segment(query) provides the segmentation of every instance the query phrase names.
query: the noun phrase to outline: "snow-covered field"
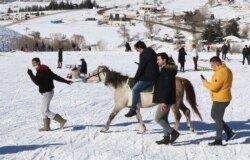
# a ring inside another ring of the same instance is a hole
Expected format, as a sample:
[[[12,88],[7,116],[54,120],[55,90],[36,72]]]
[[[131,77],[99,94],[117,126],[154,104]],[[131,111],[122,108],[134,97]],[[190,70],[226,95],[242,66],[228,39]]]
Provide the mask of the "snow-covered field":
[[[110,159],[115,160],[181,160],[185,159],[190,160],[246,160],[250,159],[249,145],[250,143],[250,119],[249,84],[250,66],[247,65],[243,66],[241,62],[241,55],[229,55],[230,60],[225,63],[232,69],[234,76],[233,87],[232,89],[233,99],[226,111],[224,118],[232,128],[236,131],[237,135],[235,139],[227,143],[223,141],[226,146],[216,147],[207,146],[207,143],[214,139],[214,123],[210,116],[211,102],[208,90],[201,85],[200,74],[203,74],[206,78],[210,79],[213,73],[212,71],[200,71],[196,72],[192,71],[193,67],[191,53],[187,56],[186,73],[179,72],[178,76],[187,77],[194,85],[200,112],[204,118],[204,122],[200,122],[197,117],[192,112],[191,116],[196,129],[196,133],[191,133],[187,131],[184,116],[181,121],[180,136],[174,145],[157,145],[155,141],[161,139],[163,134],[161,128],[154,120],[154,115],[156,107],[142,110],[142,115],[148,131],[143,135],[137,134],[138,126],[136,118],[127,118],[123,116],[128,110],[123,110],[115,119],[112,124],[108,133],[99,133],[107,119],[112,109],[114,103],[112,97],[112,91],[101,83],[97,84],[92,84],[77,82],[70,86],[66,84],[55,82],[55,94],[51,104],[51,110],[60,114],[68,120],[65,129],[59,131],[57,123],[53,121],[51,127],[54,131],[46,132],[38,132],[38,128],[42,126],[42,118],[40,112],[40,100],[41,96],[38,92],[38,89],[27,76],[27,68],[31,68],[31,59],[34,57],[40,57],[42,63],[49,65],[52,70],[60,76],[65,77],[69,70],[64,67],[61,69],[57,69],[57,53],[28,53],[17,52],[13,53],[0,53],[0,106],[0,159],[3,160],[39,160],[43,159],[48,160],[99,160],[106,160]],[[90,72],[100,65],[106,65],[115,70],[127,75],[134,76],[137,66],[133,63],[138,60],[138,53],[104,52],[64,52],[64,56],[63,67],[66,64],[80,64],[80,58],[85,58]],[[201,60],[197,63],[201,66],[210,67],[209,63],[205,61],[215,54],[216,53],[200,53]],[[177,60],[177,52],[170,49],[166,52],[172,54],[176,62]],[[170,122],[174,121],[173,114],[170,113]]]

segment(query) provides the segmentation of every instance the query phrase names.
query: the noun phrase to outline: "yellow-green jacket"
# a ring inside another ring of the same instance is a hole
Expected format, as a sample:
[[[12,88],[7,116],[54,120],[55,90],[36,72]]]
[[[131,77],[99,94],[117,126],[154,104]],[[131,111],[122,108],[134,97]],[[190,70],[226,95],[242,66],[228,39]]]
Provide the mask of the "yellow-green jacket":
[[[205,81],[203,83],[204,86],[210,90],[210,95],[213,101],[222,102],[228,102],[232,99],[231,92],[231,91],[233,76],[231,71],[224,63],[217,68],[213,71],[215,72],[212,78],[211,82]]]

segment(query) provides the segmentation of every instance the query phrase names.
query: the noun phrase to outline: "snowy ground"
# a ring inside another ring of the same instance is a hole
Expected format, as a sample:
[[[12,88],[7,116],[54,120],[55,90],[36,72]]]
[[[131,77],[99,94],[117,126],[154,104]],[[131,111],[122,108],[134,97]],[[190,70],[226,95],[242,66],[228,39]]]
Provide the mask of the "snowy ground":
[[[41,96],[38,92],[38,89],[30,80],[26,73],[27,67],[31,68],[31,59],[36,56],[40,57],[42,62],[50,66],[53,71],[59,75],[65,77],[69,70],[64,67],[63,69],[57,69],[57,53],[25,53],[18,52],[14,53],[0,53],[0,124],[1,128],[0,133],[0,160],[33,159],[38,160],[42,159],[49,160],[75,160],[79,159],[98,160],[106,160],[110,159],[115,160],[180,160],[184,159],[193,160],[226,160],[230,159],[237,160],[248,160],[250,157],[249,149],[250,139],[250,118],[249,85],[250,66],[242,66],[241,61],[241,55],[229,55],[230,61],[225,62],[232,70],[234,75],[233,90],[232,88],[233,99],[225,114],[225,119],[228,123],[237,133],[237,137],[233,140],[227,143],[224,141],[226,145],[221,147],[213,147],[207,146],[208,142],[213,140],[215,134],[214,129],[214,123],[210,116],[211,102],[208,91],[201,85],[200,74],[202,74],[209,79],[213,73],[212,71],[204,71],[192,72],[193,66],[191,57],[191,53],[188,53],[186,66],[187,72],[177,74],[189,79],[195,87],[199,109],[205,121],[200,123],[197,116],[192,113],[192,119],[196,129],[196,133],[191,133],[187,131],[185,121],[183,116],[180,131],[181,134],[174,145],[156,145],[155,141],[161,139],[163,134],[161,128],[154,120],[155,108],[141,110],[147,127],[147,131],[144,135],[137,134],[138,124],[135,118],[126,118],[124,115],[128,109],[123,110],[115,119],[111,125],[109,133],[100,133],[100,130],[108,117],[113,105],[112,92],[102,84],[88,84],[80,82],[75,83],[70,86],[65,84],[55,82],[55,94],[51,104],[51,110],[60,114],[68,120],[65,130],[58,130],[58,124],[53,121],[51,127],[54,130],[50,132],[38,132],[38,128],[42,126],[42,118],[40,112],[40,100]],[[94,70],[99,65],[106,65],[115,70],[133,76],[137,66],[133,63],[138,60],[138,53],[104,52],[64,52],[64,58],[63,67],[66,64],[78,64],[80,58],[85,58],[88,64],[88,71]],[[210,67],[209,63],[205,61],[216,53],[200,53],[201,60],[197,63],[201,66]],[[177,60],[176,51],[169,49],[166,53],[171,53],[176,61]],[[174,121],[172,113],[170,115],[170,122]]]

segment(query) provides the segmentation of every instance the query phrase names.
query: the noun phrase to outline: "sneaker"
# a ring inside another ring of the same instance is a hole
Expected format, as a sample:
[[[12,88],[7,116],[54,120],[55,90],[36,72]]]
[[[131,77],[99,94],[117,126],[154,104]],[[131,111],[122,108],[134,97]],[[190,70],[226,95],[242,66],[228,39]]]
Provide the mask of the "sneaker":
[[[213,142],[207,144],[210,146],[222,145],[222,140],[216,140]]]
[[[166,144],[166,145],[170,143],[170,136],[164,136],[164,138],[162,140],[158,141],[155,142],[160,145],[161,144]]]
[[[226,143],[227,141],[228,143],[228,141],[233,139],[236,135],[237,134],[232,131],[230,131],[227,135]]]
[[[179,136],[180,135],[179,132],[178,132],[175,130],[174,129],[171,133],[171,137],[170,142],[172,143],[176,142],[175,141]]]
[[[131,108],[127,114],[125,114],[125,117],[131,117],[136,115],[136,111],[132,109]]]

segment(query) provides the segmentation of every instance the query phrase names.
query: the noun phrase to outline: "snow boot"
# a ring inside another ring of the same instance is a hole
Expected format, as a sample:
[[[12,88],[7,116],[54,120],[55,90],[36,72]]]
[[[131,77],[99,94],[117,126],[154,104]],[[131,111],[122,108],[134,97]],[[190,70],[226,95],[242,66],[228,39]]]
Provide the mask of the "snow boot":
[[[175,141],[179,136],[180,135],[179,132],[178,132],[175,130],[174,129],[171,133],[171,137],[170,142],[172,143],[176,142]]]
[[[44,127],[39,129],[40,133],[42,131],[50,131],[51,130],[50,127],[50,120],[47,116],[47,118],[43,119]]]
[[[228,142],[228,141],[233,139],[236,135],[236,133],[234,133],[231,129],[229,133],[227,133],[227,137],[226,142]]]
[[[158,141],[155,142],[160,145],[161,144],[165,144],[166,145],[170,143],[170,136],[164,136],[164,138],[162,140]]]
[[[132,109],[131,108],[127,114],[125,114],[125,117],[131,117],[136,115],[136,110]]]
[[[216,140],[213,142],[207,144],[210,146],[222,145],[222,140]]]
[[[66,120],[62,118],[59,114],[56,114],[54,118],[54,120],[58,122],[59,124],[60,122],[60,129],[63,129],[66,122]]]

